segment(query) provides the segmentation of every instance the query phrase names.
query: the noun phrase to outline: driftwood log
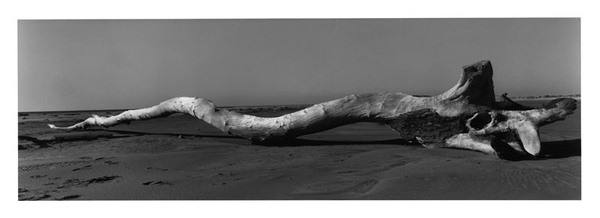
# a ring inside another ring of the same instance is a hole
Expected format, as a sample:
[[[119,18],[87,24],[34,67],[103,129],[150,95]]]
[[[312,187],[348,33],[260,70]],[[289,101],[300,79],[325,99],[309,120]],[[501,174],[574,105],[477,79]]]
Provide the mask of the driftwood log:
[[[406,140],[415,140],[427,147],[446,147],[467,149],[490,153],[495,153],[501,156],[508,151],[522,155],[538,156],[541,148],[538,131],[538,127],[560,120],[573,113],[576,108],[576,100],[567,98],[553,100],[542,108],[533,108],[524,106],[512,101],[502,94],[502,101],[497,102],[495,98],[492,66],[490,61],[481,61],[463,67],[463,71],[457,84],[449,90],[439,95],[430,97],[419,97],[401,93],[389,93],[385,92],[347,96],[339,99],[317,104],[299,111],[272,118],[259,117],[217,108],[210,100],[194,97],[176,97],[151,107],[126,111],[115,116],[103,117],[95,115],[77,124],[67,127],[57,127],[48,123],[50,128],[64,130],[83,130],[91,126],[109,127],[132,121],[162,117],[175,113],[185,113],[204,121],[224,132],[250,140],[254,143],[272,143],[326,130],[340,126],[358,122],[374,122],[386,125],[398,132]]]

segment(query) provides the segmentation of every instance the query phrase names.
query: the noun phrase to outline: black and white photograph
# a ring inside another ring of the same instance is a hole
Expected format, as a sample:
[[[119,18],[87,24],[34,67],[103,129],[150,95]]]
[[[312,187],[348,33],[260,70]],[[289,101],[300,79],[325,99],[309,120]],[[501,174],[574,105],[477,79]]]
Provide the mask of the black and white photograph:
[[[18,201],[105,200],[581,200],[581,133],[580,18],[398,18],[394,19],[204,19],[18,20]]]
[[[517,1],[491,2],[464,0],[454,1],[231,1],[34,1],[9,3],[0,21],[5,31],[2,42],[7,73],[3,79],[3,159],[3,214],[22,217],[301,217],[594,217],[598,196],[596,129],[596,55],[599,46],[594,7],[584,1]]]

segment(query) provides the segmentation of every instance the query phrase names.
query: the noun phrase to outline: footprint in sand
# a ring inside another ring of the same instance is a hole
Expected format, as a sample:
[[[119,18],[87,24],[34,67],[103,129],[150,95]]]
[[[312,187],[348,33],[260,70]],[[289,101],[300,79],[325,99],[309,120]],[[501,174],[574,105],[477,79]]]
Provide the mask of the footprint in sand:
[[[341,170],[343,171],[338,171],[334,173],[343,174],[350,174],[358,172],[359,171],[351,170]]]
[[[120,176],[101,176],[103,177],[98,177],[86,180],[81,180],[76,178],[72,179],[69,179],[63,182],[64,183],[56,188],[60,189],[69,189],[73,187],[86,187],[93,184],[100,184],[110,182],[116,179],[121,178]]]
[[[48,194],[44,194],[42,195],[35,195],[30,197],[24,198],[19,198],[19,200],[41,200],[46,199],[51,197],[52,196]]]
[[[74,169],[71,171],[76,171],[89,169],[92,168],[92,165],[86,165],[86,166],[79,168]]]
[[[105,164],[109,165],[113,165],[120,164],[120,162],[112,161],[108,160],[110,161],[104,161]]]
[[[155,167],[147,167],[146,169],[152,170],[163,171],[168,171],[168,169]]]
[[[18,191],[18,198],[20,201],[25,200],[41,200],[46,199],[51,197],[52,196],[44,192],[40,192],[39,190],[29,190],[21,188],[19,188]]]
[[[80,195],[67,195],[69,196],[65,196],[61,198],[57,198],[56,200],[70,200],[75,199],[81,197]]]
[[[306,187],[298,191],[296,194],[303,195],[342,195],[362,194],[366,193],[374,188],[380,181],[373,179],[366,179],[368,180],[348,181],[338,181],[322,182],[318,182],[310,184]]]
[[[151,181],[147,182],[141,183],[146,186],[151,185],[173,185],[172,183],[163,181]]]

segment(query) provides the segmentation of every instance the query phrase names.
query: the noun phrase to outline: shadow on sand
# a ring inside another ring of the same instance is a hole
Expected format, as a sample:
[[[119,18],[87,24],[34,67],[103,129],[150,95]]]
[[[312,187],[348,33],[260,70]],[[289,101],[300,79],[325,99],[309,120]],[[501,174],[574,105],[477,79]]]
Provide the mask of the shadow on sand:
[[[547,158],[553,159],[554,158],[563,158],[575,156],[581,156],[581,139],[574,139],[572,140],[555,141],[547,142],[542,142],[542,146],[541,155]]]
[[[536,157],[530,155],[526,153],[522,153],[518,152],[513,149],[508,145],[498,140],[497,143],[492,143],[492,147],[496,150],[498,156],[502,159],[513,161],[532,160],[541,160],[552,159],[565,158],[575,156],[581,156],[581,139],[574,139],[572,140],[553,141],[547,142],[542,142],[540,154]]]
[[[253,142],[252,145],[257,145],[277,147],[286,147],[309,146],[345,145],[377,144],[398,145],[420,145],[418,144],[409,142],[403,139],[375,140],[326,140],[304,139],[295,138],[293,139],[288,139],[284,141],[260,142]],[[238,139],[244,139],[240,137],[228,135],[212,134],[192,134],[170,133],[152,133],[135,131],[119,130],[109,130],[103,129],[105,130],[87,130],[93,132],[108,132],[121,134],[134,135],[158,135],[177,136],[186,137],[209,138]],[[119,136],[114,136],[114,138],[121,137]]]
[[[302,139],[297,138],[293,139],[288,139],[284,141],[264,142],[253,142],[253,144],[258,145],[277,147],[287,147],[310,146],[315,146],[352,145],[382,144],[389,145],[418,145],[420,144],[411,143],[405,140],[401,139],[377,140],[364,140],[366,141],[358,140],[324,140],[306,139]]]
[[[253,143],[251,144],[259,145],[280,147],[295,146],[315,146],[338,145],[349,145],[372,144],[401,145],[419,145],[418,143],[412,142],[402,139],[376,140],[327,140],[305,139],[296,138],[283,141],[279,141],[259,143]],[[542,142],[541,145],[542,148],[540,156],[544,158],[535,158],[538,159],[543,159],[564,158],[574,156],[581,156],[581,139],[574,139],[568,140]],[[97,131],[136,135],[163,135],[188,137],[211,138],[243,139],[237,136],[214,134],[192,134],[170,133],[152,133],[135,131],[117,130],[89,130],[93,132]]]
[[[160,135],[171,136],[184,137],[213,138],[239,138],[239,137],[228,135],[224,135],[204,134],[206,135],[200,134],[196,134],[174,133],[156,133],[144,132],[136,131],[122,130],[118,130],[98,129],[99,130],[93,129],[89,129],[88,132],[106,132],[122,134],[127,135]],[[113,136],[113,138],[124,137],[122,136]],[[124,136],[127,137],[129,136]]]
[[[542,148],[540,155],[535,157],[518,153],[504,143],[493,143],[492,145],[501,159],[513,161],[530,160],[538,160],[564,158],[575,156],[581,156],[581,139],[542,142],[541,146]],[[41,140],[25,136],[19,136],[19,139],[28,140],[47,148],[49,142],[66,141],[80,141],[93,140],[100,137],[113,138],[127,137],[137,135],[164,135],[182,137],[229,139],[243,139],[237,136],[214,134],[192,134],[170,133],[152,133],[135,131],[117,130],[105,130],[88,130],[91,134],[104,132],[124,134],[120,136],[110,135],[112,134],[104,135],[100,134],[93,137],[85,136],[87,137],[78,136],[82,134],[74,134],[73,137],[57,138],[49,140]],[[295,138],[283,141],[261,142],[252,142],[252,144],[273,147],[287,147],[310,146],[347,145],[361,145],[374,144],[397,145],[403,145],[414,146],[419,144],[402,139],[376,140],[323,140]]]

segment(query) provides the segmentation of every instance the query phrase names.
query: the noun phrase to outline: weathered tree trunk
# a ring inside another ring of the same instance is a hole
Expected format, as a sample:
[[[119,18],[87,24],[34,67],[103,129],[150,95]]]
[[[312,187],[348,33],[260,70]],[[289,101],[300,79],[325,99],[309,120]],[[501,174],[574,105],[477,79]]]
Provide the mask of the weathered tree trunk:
[[[431,97],[417,97],[401,93],[377,93],[354,95],[314,105],[304,109],[278,117],[268,118],[247,115],[223,109],[218,109],[210,100],[190,97],[177,97],[148,108],[126,111],[116,116],[104,117],[94,115],[84,121],[68,127],[59,127],[49,124],[52,129],[73,130],[82,130],[90,126],[100,126],[107,127],[138,120],[143,120],[166,116],[175,113],[185,113],[196,117],[214,126],[224,132],[260,143],[279,141],[326,130],[340,126],[357,122],[375,122],[387,125],[400,133],[402,137],[409,140],[414,139],[430,147],[455,147],[495,153],[492,144],[502,141],[518,151],[538,155],[540,148],[539,138],[536,133],[538,127],[564,118],[575,110],[575,101],[571,99],[563,99],[555,103],[552,109],[532,109],[511,101],[495,102],[492,67],[490,61],[481,61],[464,67],[457,84],[445,93]]]

